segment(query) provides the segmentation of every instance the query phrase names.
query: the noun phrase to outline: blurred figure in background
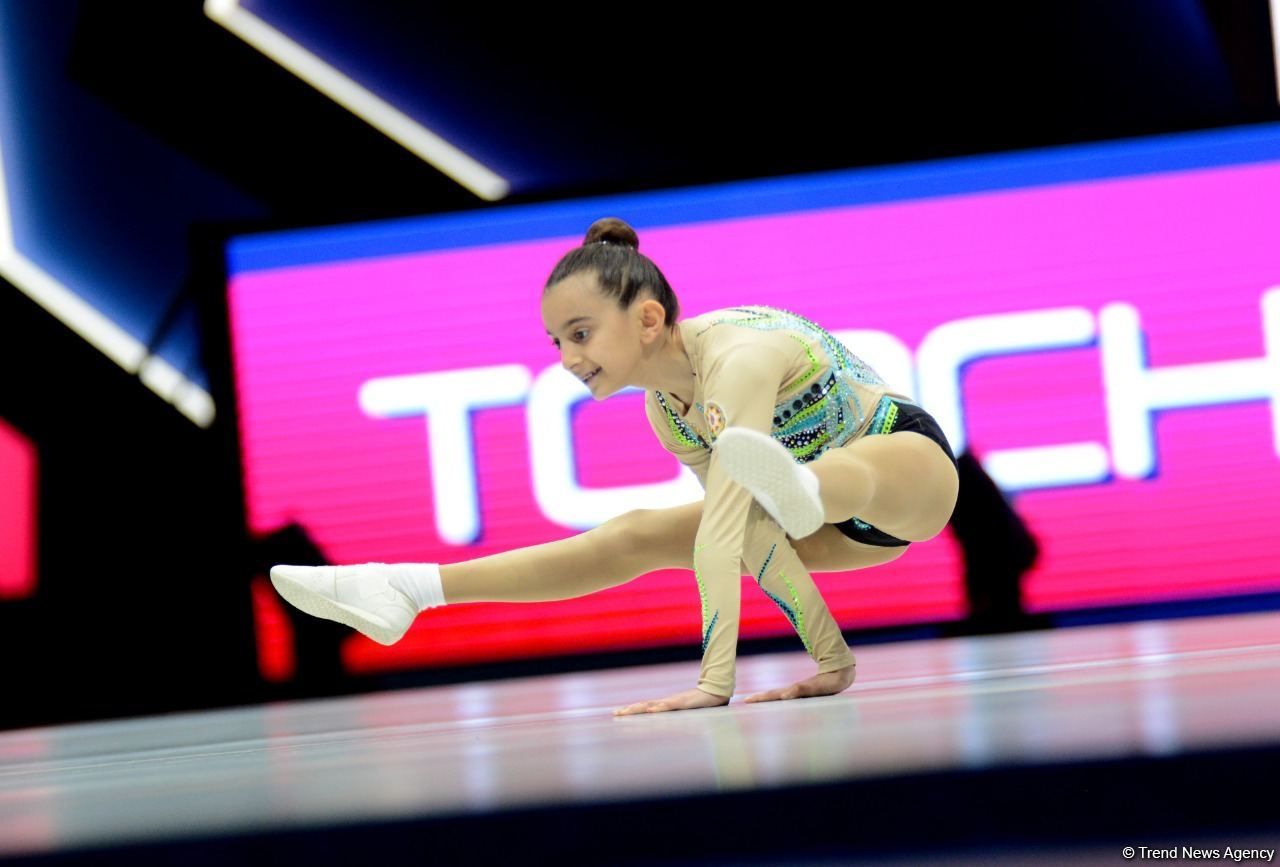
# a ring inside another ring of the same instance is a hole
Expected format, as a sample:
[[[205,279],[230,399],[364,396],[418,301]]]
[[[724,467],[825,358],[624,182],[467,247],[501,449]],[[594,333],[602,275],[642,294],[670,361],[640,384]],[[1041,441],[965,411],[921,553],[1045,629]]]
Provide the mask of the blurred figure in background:
[[[966,589],[970,607],[969,618],[946,629],[948,634],[959,635],[1018,630],[1046,625],[1043,618],[1028,615],[1022,607],[1021,577],[1033,567],[1039,555],[1039,546],[1008,500],[971,451],[965,450],[957,458],[960,481],[957,502],[950,525],[963,551]]]

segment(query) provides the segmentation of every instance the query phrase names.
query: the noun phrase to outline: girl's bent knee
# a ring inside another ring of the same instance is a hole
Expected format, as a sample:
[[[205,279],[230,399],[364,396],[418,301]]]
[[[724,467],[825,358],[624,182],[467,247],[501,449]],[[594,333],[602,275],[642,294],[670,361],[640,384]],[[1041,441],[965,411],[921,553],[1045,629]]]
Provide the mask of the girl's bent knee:
[[[617,516],[600,527],[609,527],[606,539],[612,554],[623,553],[637,556],[641,569],[648,570],[663,568],[691,568],[692,550],[697,529],[700,503],[660,509],[646,508],[634,509]]]
[[[673,540],[668,521],[664,520],[664,513],[668,510],[640,508],[630,510],[614,517],[599,526],[612,554],[662,550],[671,547]]]
[[[649,522],[646,513],[653,511],[648,509],[633,509],[616,516],[599,526],[610,536],[610,543],[626,548],[633,548],[643,545],[649,532],[648,527]]]

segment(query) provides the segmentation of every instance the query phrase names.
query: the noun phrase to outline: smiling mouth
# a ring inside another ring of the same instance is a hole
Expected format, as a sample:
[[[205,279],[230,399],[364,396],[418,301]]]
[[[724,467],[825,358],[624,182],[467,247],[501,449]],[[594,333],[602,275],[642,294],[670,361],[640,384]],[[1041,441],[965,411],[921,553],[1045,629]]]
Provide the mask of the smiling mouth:
[[[583,379],[584,384],[590,382],[602,369],[598,368]]]

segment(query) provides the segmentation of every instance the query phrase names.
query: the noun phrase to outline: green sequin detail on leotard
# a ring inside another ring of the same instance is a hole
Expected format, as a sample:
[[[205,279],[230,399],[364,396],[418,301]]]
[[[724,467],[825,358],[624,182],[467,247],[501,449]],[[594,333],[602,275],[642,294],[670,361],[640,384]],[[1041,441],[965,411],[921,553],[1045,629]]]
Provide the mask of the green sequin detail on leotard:
[[[896,404],[890,403],[889,408],[886,412],[880,426],[876,429],[879,434],[886,434],[892,431],[898,415],[898,408]]]
[[[707,328],[723,323],[764,330],[786,330],[789,336],[804,344],[810,363],[807,369],[782,387],[783,395],[801,392],[775,405],[771,434],[800,463],[808,463],[818,458],[827,448],[842,446],[850,440],[865,420],[865,412],[851,383],[884,387],[884,382],[872,368],[851,353],[839,340],[811,320],[790,311],[761,305],[729,308],[727,312],[741,315],[725,316],[710,321]],[[712,447],[667,402],[659,391],[654,392],[667,418],[673,437],[687,447]],[[811,344],[816,343],[831,361],[831,368],[825,377],[814,376],[823,365]]]
[[[899,400],[885,394],[880,400],[867,431],[868,435],[892,433],[900,417]],[[906,400],[901,403],[908,403]]]
[[[803,611],[800,606],[800,602],[797,591],[791,581],[785,574],[780,572],[780,576],[786,584],[791,593],[793,604],[795,608],[795,615],[793,622],[794,627],[799,635],[806,650],[813,657],[813,650],[811,645],[805,628]]]
[[[813,651],[805,628],[803,613],[795,587],[783,572],[779,574],[791,592],[793,605],[788,605],[786,601],[770,592],[761,582],[777,548],[776,542],[772,547],[755,579],[760,588],[779,608],[793,625],[807,651],[812,657]]]
[[[697,567],[697,553],[707,546],[703,544],[695,547],[693,565],[701,603],[702,633],[702,650],[704,655],[708,645],[711,632],[718,619],[718,609],[709,619],[709,612],[705,584],[700,572]]]
[[[710,448],[706,440],[690,427],[684,419],[671,408],[660,391],[655,391],[656,398],[665,413],[669,427],[674,438],[683,445],[690,447]]]

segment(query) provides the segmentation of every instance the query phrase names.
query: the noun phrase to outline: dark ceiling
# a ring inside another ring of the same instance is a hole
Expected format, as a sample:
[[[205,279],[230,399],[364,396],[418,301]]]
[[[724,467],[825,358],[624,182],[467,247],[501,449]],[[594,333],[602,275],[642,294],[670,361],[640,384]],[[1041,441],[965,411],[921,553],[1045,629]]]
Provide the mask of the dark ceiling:
[[[531,200],[916,160],[1273,120],[1278,117],[1266,0],[1074,0],[1070,3],[848,4],[821,15],[810,6],[753,15],[695,4],[609,9],[548,5],[492,7],[346,0],[263,0],[243,5],[427,123],[490,153],[514,180],[514,200]],[[474,207],[479,200],[206,18],[198,2],[130,4],[80,3],[69,70],[77,82],[181,151],[198,158],[287,222],[309,224]]]

